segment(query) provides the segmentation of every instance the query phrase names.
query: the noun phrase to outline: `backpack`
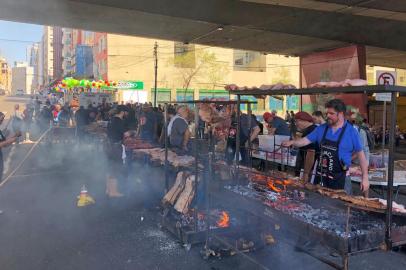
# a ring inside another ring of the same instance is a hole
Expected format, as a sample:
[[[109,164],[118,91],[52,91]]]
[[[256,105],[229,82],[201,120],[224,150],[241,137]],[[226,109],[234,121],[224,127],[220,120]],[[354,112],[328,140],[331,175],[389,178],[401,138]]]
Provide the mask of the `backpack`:
[[[360,132],[361,129],[365,131],[368,143],[369,148],[370,150],[374,149],[375,145],[375,138],[371,131],[370,132],[369,128],[362,126],[360,126],[358,131]]]

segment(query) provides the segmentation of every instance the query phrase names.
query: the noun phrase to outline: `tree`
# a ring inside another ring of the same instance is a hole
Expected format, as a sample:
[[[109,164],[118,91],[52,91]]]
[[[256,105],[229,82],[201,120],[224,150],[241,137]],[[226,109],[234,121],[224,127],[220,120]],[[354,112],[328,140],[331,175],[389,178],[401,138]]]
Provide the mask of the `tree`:
[[[177,69],[178,77],[182,87],[185,91],[183,96],[186,96],[187,90],[193,82],[198,82],[200,78],[204,78],[208,80],[208,84],[214,89],[215,86],[223,81],[224,78],[229,72],[227,64],[222,62],[217,61],[216,55],[213,53],[201,50],[192,50],[188,50],[188,51],[176,54],[174,58],[169,60],[169,64],[174,65]]]
[[[275,70],[275,76],[272,81],[273,84],[279,83],[288,84],[292,84],[291,75],[289,68],[285,67],[280,67]]]
[[[275,76],[272,80],[272,84],[282,83],[285,84],[292,84],[291,78],[291,74],[289,68],[285,67],[279,67],[274,71]],[[285,96],[275,96],[273,97],[279,100],[286,100],[282,103],[286,103],[286,106],[284,107],[287,107],[287,97]]]
[[[227,63],[225,62],[221,62],[217,61],[216,62],[216,58],[214,58],[215,61],[212,61],[208,63],[207,72],[206,71],[208,84],[210,85],[209,88],[214,89],[220,84],[224,83],[224,78],[227,76],[230,71]]]

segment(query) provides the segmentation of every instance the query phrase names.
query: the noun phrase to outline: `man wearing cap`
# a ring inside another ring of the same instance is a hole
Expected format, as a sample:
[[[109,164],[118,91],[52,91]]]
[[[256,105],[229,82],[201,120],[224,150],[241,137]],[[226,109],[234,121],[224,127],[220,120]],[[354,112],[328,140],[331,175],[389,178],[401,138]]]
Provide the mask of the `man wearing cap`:
[[[299,112],[295,114],[295,118],[297,129],[301,132],[302,136],[302,138],[308,136],[317,126],[313,123],[313,119],[311,115],[306,112]],[[312,143],[310,144],[299,148],[299,152],[297,156],[295,172],[298,177],[299,174],[301,169],[304,169],[304,163],[306,155],[307,150],[311,149],[316,151],[318,153],[317,144]]]
[[[263,114],[263,118],[268,127],[267,127],[269,136],[270,135],[283,135],[290,136],[290,132],[289,127],[285,120],[279,117],[273,113],[266,112]]]
[[[334,99],[329,101],[325,104],[327,120],[327,123],[319,126],[312,132],[305,137],[297,140],[283,141],[283,145],[289,147],[289,146],[302,147],[314,143],[318,143],[320,148],[319,164],[316,171],[315,184],[321,184],[329,188],[336,189],[344,189],[349,167],[350,167],[353,153],[359,160],[362,173],[361,190],[365,195],[369,188],[368,171],[368,165],[363,151],[358,132],[352,125],[345,120],[346,106],[340,99]],[[346,190],[347,193],[351,193],[351,190]]]

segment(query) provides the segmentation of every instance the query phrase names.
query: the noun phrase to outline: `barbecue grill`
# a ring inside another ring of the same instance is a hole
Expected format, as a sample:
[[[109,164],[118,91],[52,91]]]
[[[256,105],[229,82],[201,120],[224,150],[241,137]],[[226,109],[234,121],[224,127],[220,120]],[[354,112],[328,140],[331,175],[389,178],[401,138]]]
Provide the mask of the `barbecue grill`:
[[[392,214],[394,156],[394,140],[396,120],[396,98],[398,93],[406,93],[406,87],[386,86],[339,87],[335,88],[291,89],[275,90],[238,90],[229,92],[237,96],[237,109],[242,96],[253,95],[261,96],[266,95],[288,95],[297,94],[302,95],[344,93],[391,93],[392,99],[389,150],[388,185],[387,196],[387,209],[385,213],[370,212],[345,202],[323,196],[313,191],[300,188],[296,186],[288,186],[285,195],[275,194],[252,184],[246,185],[247,179],[240,170],[238,158],[234,169],[237,173],[233,184],[227,184],[219,189],[208,190],[208,196],[218,204],[222,204],[226,208],[233,209],[237,207],[259,218],[270,227],[278,228],[273,232],[278,240],[283,240],[293,244],[301,250],[338,269],[348,269],[348,260],[350,256],[369,251],[380,249],[390,250],[392,247],[406,244],[406,218]],[[210,241],[216,239],[226,245],[233,246],[221,233],[208,232],[209,236],[207,246],[210,246]],[[341,260],[332,259],[330,254],[325,255],[318,251],[320,246],[327,247],[331,252],[339,254]],[[246,254],[236,251],[265,270],[269,268]],[[304,192],[305,196],[300,200],[296,194]],[[239,143],[237,143],[237,153],[239,153]],[[285,200],[281,200],[281,196],[285,196]],[[248,104],[248,113],[250,114],[250,108]],[[206,208],[210,210],[210,204]]]

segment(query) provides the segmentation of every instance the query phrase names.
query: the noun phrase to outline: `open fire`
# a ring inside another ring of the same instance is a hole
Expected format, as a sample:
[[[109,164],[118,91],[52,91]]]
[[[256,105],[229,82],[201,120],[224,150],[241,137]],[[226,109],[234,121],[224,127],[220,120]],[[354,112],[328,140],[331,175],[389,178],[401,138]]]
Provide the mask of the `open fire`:
[[[218,221],[217,222],[217,226],[221,228],[224,228],[229,227],[230,219],[230,218],[227,212],[222,210],[221,215]]]

